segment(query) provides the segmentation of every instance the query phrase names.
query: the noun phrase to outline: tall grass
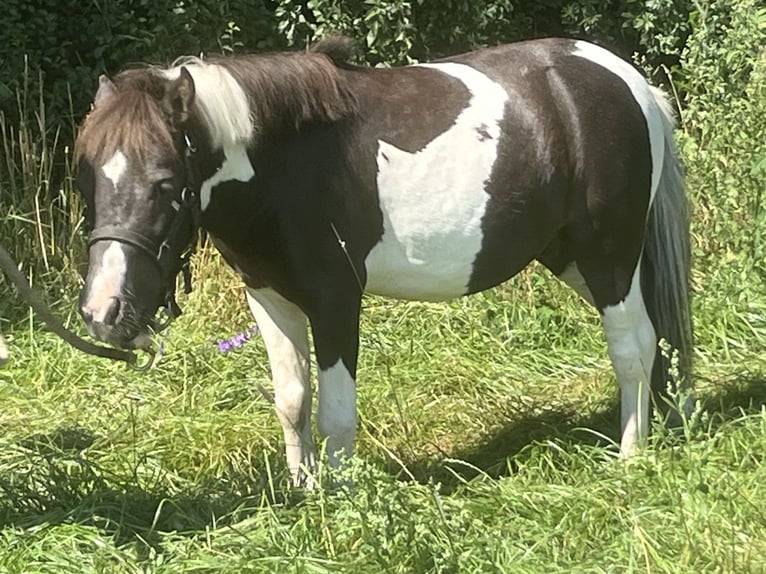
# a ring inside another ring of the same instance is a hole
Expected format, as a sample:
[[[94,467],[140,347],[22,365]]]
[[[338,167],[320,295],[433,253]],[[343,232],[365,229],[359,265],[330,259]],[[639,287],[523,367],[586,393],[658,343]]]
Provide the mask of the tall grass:
[[[270,382],[263,346],[256,340],[234,354],[220,355],[215,340],[250,323],[243,308],[226,303],[224,316],[202,310],[217,303],[211,293],[193,293],[166,343],[167,354],[155,369],[144,375],[78,355],[43,331],[12,330],[14,361],[0,375],[0,572],[30,572],[758,572],[766,556],[766,524],[759,502],[765,494],[766,389],[761,351],[753,347],[732,362],[710,360],[700,370],[700,410],[683,437],[668,435],[659,424],[645,452],[626,465],[617,460],[618,408],[612,373],[601,351],[597,324],[577,301],[563,298],[560,307],[583,338],[568,346],[563,339],[548,347],[532,328],[541,315],[532,310],[529,319],[486,317],[503,299],[510,308],[527,304],[522,280],[510,289],[445,305],[367,301],[359,379],[361,424],[356,465],[350,470],[353,487],[321,488],[313,494],[287,490],[280,430],[271,405],[256,387]],[[531,341],[519,346],[509,333],[530,327]]]
[[[73,126],[65,127],[50,121],[47,116],[41,78],[36,108],[30,108],[28,103],[31,99],[26,91],[29,82],[25,81],[23,90],[16,95],[20,121],[17,125],[11,125],[0,111],[0,240],[18,261],[33,281],[39,276],[47,275],[49,281],[62,282],[62,272],[68,284],[74,277],[65,270],[73,268],[72,263],[82,258],[83,252],[77,233],[81,211],[79,198],[72,188],[71,144],[62,142],[62,130],[66,133],[70,142]],[[0,303],[0,317],[9,310]],[[3,299],[9,299],[8,288],[2,290]],[[30,78],[28,69],[24,78]]]

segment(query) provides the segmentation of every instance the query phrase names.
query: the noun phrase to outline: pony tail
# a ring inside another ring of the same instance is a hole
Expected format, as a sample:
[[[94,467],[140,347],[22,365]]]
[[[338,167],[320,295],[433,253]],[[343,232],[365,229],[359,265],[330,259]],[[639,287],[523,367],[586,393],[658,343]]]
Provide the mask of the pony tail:
[[[677,372],[671,368],[668,358],[659,354],[655,363],[652,380],[652,388],[658,396],[666,395],[667,386],[684,388],[690,384],[692,365],[693,333],[690,303],[690,261],[691,257],[688,202],[686,195],[683,169],[674,140],[675,121],[672,108],[663,92],[657,88],[651,89],[662,119],[664,130],[664,150],[661,176],[648,217],[642,269],[642,275],[646,284],[644,289],[646,306],[659,340],[664,339],[670,346],[671,357],[676,352],[678,357]],[[680,406],[687,412],[691,403]]]

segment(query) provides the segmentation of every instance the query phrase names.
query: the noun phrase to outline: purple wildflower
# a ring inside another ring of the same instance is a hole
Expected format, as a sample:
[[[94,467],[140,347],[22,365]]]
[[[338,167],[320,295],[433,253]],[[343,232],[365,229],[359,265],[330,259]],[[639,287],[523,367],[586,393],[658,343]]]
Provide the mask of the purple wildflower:
[[[217,344],[219,351],[223,354],[227,353],[242,346],[254,336],[258,331],[257,325],[253,325],[241,333],[229,338],[219,341]]]

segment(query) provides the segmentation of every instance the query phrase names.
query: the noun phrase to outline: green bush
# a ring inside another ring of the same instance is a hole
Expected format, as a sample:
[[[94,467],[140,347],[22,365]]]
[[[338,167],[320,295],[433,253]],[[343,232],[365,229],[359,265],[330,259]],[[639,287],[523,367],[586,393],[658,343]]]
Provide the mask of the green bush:
[[[649,65],[674,64],[689,31],[689,3],[681,0],[622,0],[615,2],[604,0],[544,0],[534,3],[512,0],[428,2],[424,0],[290,0],[253,2],[248,0],[155,2],[151,0],[124,0],[84,3],[73,0],[41,0],[31,3],[20,0],[6,0],[0,32],[0,110],[12,121],[20,120],[15,94],[21,91],[25,81],[32,83],[26,93],[36,93],[39,81],[44,85],[49,119],[69,126],[86,112],[99,73],[111,73],[137,62],[166,63],[183,54],[224,53],[239,50],[257,51],[292,46],[299,47],[334,30],[357,38],[364,61],[372,65],[397,64],[432,58],[502,42],[549,35],[571,35],[595,39],[629,58],[635,51],[647,57]]]
[[[679,87],[688,95],[682,103],[683,132],[681,139],[690,177],[689,190],[695,200],[695,223],[697,255],[702,265],[714,265],[722,260],[766,269],[766,219],[763,206],[766,184],[766,5],[760,0],[708,0],[700,3],[691,15],[690,34],[681,58],[682,71],[676,76]]]
[[[77,121],[87,111],[99,73],[114,73],[126,66],[140,62],[167,63],[183,54],[218,53],[230,51],[240,44],[239,35],[247,39],[249,47],[260,48],[269,46],[275,25],[272,12],[259,3],[242,1],[222,2],[215,0],[164,2],[149,0],[115,0],[108,2],[81,2],[77,0],[40,0],[32,3],[21,0],[6,0],[0,32],[0,82],[4,87],[0,92],[0,108],[7,117],[19,120],[18,108],[12,94],[21,90],[24,81],[31,79],[33,84],[37,84],[38,72],[45,90],[50,118],[55,120],[70,119],[72,110]],[[71,109],[69,102],[70,88],[72,103]]]

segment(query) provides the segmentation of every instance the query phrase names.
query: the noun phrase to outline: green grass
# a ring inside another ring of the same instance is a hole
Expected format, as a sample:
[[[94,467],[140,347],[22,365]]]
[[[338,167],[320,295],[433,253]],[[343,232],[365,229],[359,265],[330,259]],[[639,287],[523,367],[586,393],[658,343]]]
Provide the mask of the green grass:
[[[265,352],[258,338],[232,354],[220,355],[214,342],[251,324],[235,280],[212,253],[197,260],[204,279],[185,303],[185,314],[171,327],[162,361],[145,375],[74,352],[31,320],[15,322],[7,332],[13,360],[0,374],[0,572],[547,572],[762,572],[766,563],[766,472],[762,463],[766,449],[766,364],[761,355],[765,333],[763,285],[739,283],[741,296],[733,298],[724,268],[712,288],[696,289],[699,411],[683,436],[666,434],[659,425],[643,454],[626,464],[616,459],[618,428],[617,395],[596,315],[540,270],[522,275],[503,288],[447,304],[406,303],[366,298],[359,375],[360,431],[351,487],[321,488],[313,493],[287,490],[280,429],[270,403],[257,387],[270,385]],[[77,329],[73,292],[56,305]]]

